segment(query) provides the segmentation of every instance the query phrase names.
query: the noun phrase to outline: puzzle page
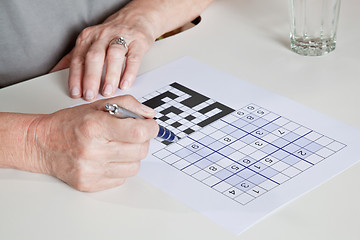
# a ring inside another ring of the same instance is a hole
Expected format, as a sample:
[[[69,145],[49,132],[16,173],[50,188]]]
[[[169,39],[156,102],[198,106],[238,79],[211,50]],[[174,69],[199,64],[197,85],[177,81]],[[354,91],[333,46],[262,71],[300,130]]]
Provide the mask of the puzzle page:
[[[174,144],[157,138],[152,144],[149,156],[143,163],[140,175],[153,184],[207,216],[219,224],[236,233],[241,232],[281,206],[307,192],[358,161],[351,140],[359,137],[359,131],[351,128],[284,98],[261,89],[188,58],[184,58],[166,66],[142,76],[140,82],[158,80],[160,87],[139,98],[144,104],[153,108],[158,112],[155,119],[158,123],[172,131],[181,139]],[[215,87],[219,83],[223,84],[221,88]]]

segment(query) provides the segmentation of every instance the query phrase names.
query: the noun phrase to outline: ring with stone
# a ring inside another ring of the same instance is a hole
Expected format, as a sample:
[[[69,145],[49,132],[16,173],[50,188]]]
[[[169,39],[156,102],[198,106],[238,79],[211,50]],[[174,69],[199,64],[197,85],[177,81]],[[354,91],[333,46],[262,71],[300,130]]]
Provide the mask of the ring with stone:
[[[117,38],[111,41],[110,44],[118,44],[124,46],[124,47],[127,51],[128,47],[124,37],[120,37],[118,38]]]

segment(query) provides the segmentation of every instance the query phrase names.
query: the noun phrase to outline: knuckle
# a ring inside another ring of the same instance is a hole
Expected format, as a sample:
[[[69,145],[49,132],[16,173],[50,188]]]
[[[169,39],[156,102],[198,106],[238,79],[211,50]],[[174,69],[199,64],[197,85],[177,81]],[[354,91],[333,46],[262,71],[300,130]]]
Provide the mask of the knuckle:
[[[119,49],[115,48],[115,50],[113,47],[112,49],[108,51],[107,56],[108,58],[113,59],[123,59],[124,57],[124,53]]]
[[[73,58],[71,64],[74,65],[78,66],[80,65],[84,65],[85,61],[84,57],[80,56],[77,56]]]
[[[145,50],[150,48],[150,47],[154,41],[153,40],[153,36],[150,34],[143,32],[138,32],[135,37],[134,44],[135,46],[135,43],[137,47],[145,51]]]
[[[76,40],[76,45],[81,45],[88,42],[92,33],[92,27],[88,27],[84,29],[83,28],[82,32],[81,32]]]
[[[132,164],[130,165],[132,166],[130,166],[128,171],[130,176],[134,176],[139,172],[140,168],[140,162],[136,162]]]
[[[116,186],[120,186],[124,184],[126,180],[126,178],[121,178],[123,179],[118,179],[118,183],[117,181]]]
[[[86,60],[89,61],[103,61],[104,59],[104,54],[101,52],[100,51],[91,49],[92,50],[89,50],[86,54]]]
[[[127,57],[127,62],[130,63],[140,63],[142,59],[142,55],[140,54],[136,54],[132,53],[134,54],[129,54]]]
[[[91,153],[91,149],[88,147],[86,146],[89,144],[85,143],[81,143],[80,147],[78,147],[74,155],[76,167],[76,175],[79,176],[83,176],[85,172],[84,173],[83,165],[81,165],[82,162],[90,159],[92,154]],[[87,136],[84,137],[87,138]]]
[[[155,134],[151,137],[153,137],[157,136],[159,130],[159,126],[157,122],[153,119],[149,119],[148,121],[152,123],[151,130],[152,130],[152,134]]]
[[[140,127],[135,127],[137,128],[132,128],[131,130],[131,134],[132,138],[140,142],[144,137],[144,132],[142,128]]]
[[[109,38],[107,37],[113,33],[112,29],[108,27],[102,27],[104,26],[98,28],[98,37],[99,39],[104,38],[102,39],[107,39]]]
[[[84,40],[85,39],[89,38],[93,31],[93,27],[88,27],[84,28],[81,32],[79,36],[79,38]]]
[[[86,121],[85,119],[79,128],[79,133],[83,136],[87,138],[90,137],[92,137],[93,127],[94,123],[93,122],[95,121],[91,120],[87,119]]]
[[[96,117],[85,116],[82,121],[82,124],[79,126],[78,131],[79,129],[79,134],[87,138],[88,139],[90,139],[96,136],[97,136],[97,132],[98,132],[100,127],[99,124],[99,123]]]
[[[132,35],[136,35],[135,36],[136,41],[142,42],[146,42],[149,40],[147,39],[152,39],[152,35],[147,33],[146,31],[137,31]]]
[[[130,133],[133,139],[137,141],[138,142],[145,142],[147,139],[147,131],[145,127],[143,125],[139,124],[133,125],[135,126],[130,129]],[[135,121],[139,119],[134,119]]]
[[[74,172],[73,177],[73,181],[72,186],[76,189],[83,192],[91,192],[92,190],[92,184],[90,183],[92,174],[90,170],[88,168],[80,166],[78,166]]]
[[[140,159],[144,159],[148,154],[149,150],[149,142],[145,143],[140,145],[139,154]]]
[[[85,38],[80,34],[76,40],[75,44],[76,46],[80,46],[87,42],[88,40],[89,39]]]
[[[79,191],[84,192],[93,192],[92,186],[89,184],[87,184],[83,182],[77,182],[73,187]]]

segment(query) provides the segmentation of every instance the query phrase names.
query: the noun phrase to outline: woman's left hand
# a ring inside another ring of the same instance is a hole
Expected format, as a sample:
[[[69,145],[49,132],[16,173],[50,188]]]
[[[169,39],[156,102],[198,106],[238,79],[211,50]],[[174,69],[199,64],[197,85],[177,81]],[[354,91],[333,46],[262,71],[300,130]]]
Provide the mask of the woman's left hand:
[[[68,84],[71,97],[76,98],[82,97],[86,100],[90,101],[95,100],[99,91],[103,70],[105,69],[104,83],[101,92],[105,97],[109,97],[113,95],[118,87],[125,90],[131,87],[135,79],[144,55],[150,48],[156,38],[167,32],[177,28],[190,21],[196,18],[213,0],[133,0],[119,11],[108,18],[104,23],[84,29],[78,37],[74,49],[59,62],[51,72],[70,67],[69,78]],[[115,42],[122,37],[126,43],[125,45],[122,41]]]
[[[153,43],[156,38],[148,19],[145,19],[146,14],[137,13],[133,10],[126,7],[110,17],[102,24],[89,27],[83,30],[77,39],[74,49],[61,60],[51,72],[70,67],[69,78],[68,84],[71,97],[76,98],[82,97],[86,100],[91,101],[96,99],[99,89],[104,67],[105,67],[104,83],[101,91],[102,95],[108,97],[113,96],[118,87],[124,90],[130,88],[135,79],[143,57]],[[116,43],[116,39],[122,37],[125,43]]]

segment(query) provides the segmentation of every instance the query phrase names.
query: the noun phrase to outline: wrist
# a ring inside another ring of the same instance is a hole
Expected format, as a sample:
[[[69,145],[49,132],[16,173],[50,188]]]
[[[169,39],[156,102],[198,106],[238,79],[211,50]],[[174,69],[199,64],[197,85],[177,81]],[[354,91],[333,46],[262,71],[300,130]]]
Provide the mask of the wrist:
[[[25,158],[23,159],[24,163],[23,165],[25,169],[24,170],[34,172],[47,174],[51,174],[51,171],[49,159],[47,155],[46,146],[48,143],[48,137],[47,137],[50,133],[50,124],[48,124],[50,117],[47,115],[37,115],[30,123],[27,127],[25,142]]]
[[[164,14],[160,14],[161,10],[151,1],[132,1],[119,11],[106,19],[105,23],[110,22],[116,22],[120,25],[127,27],[131,30],[135,30],[143,33],[149,37],[153,41],[165,32],[165,24],[167,20],[164,18]]]
[[[39,138],[38,123],[40,120],[40,115],[13,113],[0,113],[0,128],[1,132],[0,139],[1,146],[0,147],[0,168],[11,168],[28,171],[35,172],[47,173],[46,168],[42,162],[44,158],[40,158],[41,154],[37,148],[37,142],[41,139]]]

